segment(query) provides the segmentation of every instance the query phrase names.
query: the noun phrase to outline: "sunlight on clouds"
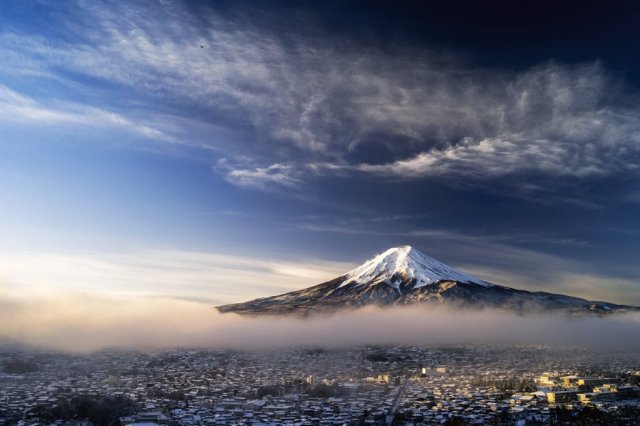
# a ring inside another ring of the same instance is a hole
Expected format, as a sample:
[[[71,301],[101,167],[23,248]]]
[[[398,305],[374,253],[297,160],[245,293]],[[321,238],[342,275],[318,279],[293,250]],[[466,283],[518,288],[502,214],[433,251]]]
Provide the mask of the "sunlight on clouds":
[[[107,346],[142,347],[153,345],[186,345],[196,341],[195,336],[203,336],[210,329],[214,315],[212,308],[204,304],[175,299],[161,298],[131,298],[126,300],[66,292],[61,292],[45,297],[20,298],[0,296],[0,302],[4,312],[3,321],[0,327],[0,336],[30,344],[41,345],[70,350],[92,350]]]
[[[333,278],[351,269],[353,264],[315,260],[284,261],[209,253],[170,251],[144,251],[135,253],[91,253],[73,254],[33,252],[0,253],[0,292],[11,295],[49,296],[62,292],[88,293],[124,299],[137,296],[158,297],[167,296],[191,300],[199,300],[214,304],[222,304],[299,289]]]
[[[622,304],[635,305],[640,305],[640,287],[637,280],[610,277],[577,273],[568,273],[561,277],[556,285],[557,288],[568,293],[579,293],[592,300],[611,301]]]
[[[151,349],[181,346],[251,349],[282,347],[295,345],[328,347],[345,345],[386,344],[531,343],[598,346],[606,345],[610,348],[635,349],[640,341],[640,315],[632,314],[601,318],[588,317],[572,318],[561,315],[529,316],[525,317],[502,311],[488,310],[476,311],[452,310],[439,306],[420,306],[384,309],[371,307],[324,316],[305,319],[286,317],[271,317],[249,318],[231,314],[221,315],[206,304],[166,298],[135,298],[124,300],[70,293],[62,293],[47,297],[24,299],[8,298],[0,295],[0,306],[3,311],[3,320],[0,324],[0,339],[7,338],[29,344],[74,351],[90,351],[108,347]]]

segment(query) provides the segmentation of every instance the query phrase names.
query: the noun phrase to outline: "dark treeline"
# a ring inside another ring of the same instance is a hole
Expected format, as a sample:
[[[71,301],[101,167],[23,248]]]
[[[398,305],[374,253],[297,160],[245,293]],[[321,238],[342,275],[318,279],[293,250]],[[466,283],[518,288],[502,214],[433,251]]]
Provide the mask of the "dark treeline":
[[[615,411],[606,412],[593,407],[587,406],[579,410],[570,410],[559,408],[551,410],[551,425],[593,426],[597,425],[618,426],[637,426],[640,421],[640,408],[633,406],[621,406]]]
[[[260,399],[266,396],[279,396],[296,391],[301,392],[313,397],[325,398],[332,397],[337,397],[347,395],[348,391],[337,385],[331,385],[321,384],[311,385],[304,383],[290,383],[283,385],[268,385],[259,387],[256,392],[255,397]]]
[[[60,402],[52,406],[39,406],[35,408],[35,414],[42,419],[47,421],[62,420],[81,420],[86,419],[95,425],[106,426],[112,426],[120,424],[119,417],[134,414],[140,409],[135,402],[125,397],[121,396],[89,395],[80,395]]]
[[[2,371],[8,374],[23,374],[35,372],[39,371],[39,367],[37,363],[31,361],[25,360],[16,359],[8,362],[5,364]]]

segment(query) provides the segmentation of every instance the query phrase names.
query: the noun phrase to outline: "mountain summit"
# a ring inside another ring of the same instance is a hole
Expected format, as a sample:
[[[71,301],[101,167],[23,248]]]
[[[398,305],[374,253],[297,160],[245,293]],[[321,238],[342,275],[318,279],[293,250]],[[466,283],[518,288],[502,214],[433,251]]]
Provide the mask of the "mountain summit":
[[[402,246],[389,249],[344,275],[346,278],[341,287],[354,283],[362,285],[369,285],[383,282],[397,288],[403,282],[414,282],[414,289],[442,281],[453,281],[484,286],[490,286],[491,284],[461,272],[425,255],[411,246]]]
[[[460,308],[480,309],[485,307],[505,309],[522,313],[538,311],[565,311],[571,313],[588,312],[602,314],[632,310],[640,310],[640,308],[593,301],[558,294],[525,291],[489,283],[448,266],[424,254],[409,245],[389,249],[369,260],[360,266],[332,280],[308,288],[271,297],[261,298],[242,303],[219,306],[218,310],[223,313],[232,312],[240,314],[256,315],[269,314],[273,315],[282,314],[308,315],[313,313],[334,311],[340,309],[361,307],[367,305],[390,306],[417,304],[444,304]]]

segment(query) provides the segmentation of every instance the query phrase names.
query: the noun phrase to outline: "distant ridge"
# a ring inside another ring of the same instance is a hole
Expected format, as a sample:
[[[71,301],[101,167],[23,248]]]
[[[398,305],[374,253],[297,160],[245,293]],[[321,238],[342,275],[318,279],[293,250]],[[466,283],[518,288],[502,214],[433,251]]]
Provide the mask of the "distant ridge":
[[[443,304],[462,309],[496,308],[522,313],[548,311],[564,311],[572,314],[593,313],[602,315],[640,310],[638,307],[619,305],[546,292],[531,292],[489,283],[457,270],[424,254],[409,245],[389,249],[349,272],[329,281],[308,288],[271,297],[261,298],[242,303],[218,306],[217,310],[222,313],[235,313],[247,315],[279,315],[292,314],[305,316],[315,313],[357,308],[368,305],[389,306],[420,304]]]

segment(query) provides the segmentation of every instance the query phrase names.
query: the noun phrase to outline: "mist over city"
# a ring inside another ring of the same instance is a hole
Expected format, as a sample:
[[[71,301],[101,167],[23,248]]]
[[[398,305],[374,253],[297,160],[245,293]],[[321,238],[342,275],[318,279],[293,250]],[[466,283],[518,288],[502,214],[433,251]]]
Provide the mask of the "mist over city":
[[[144,351],[187,347],[254,350],[296,347],[345,347],[363,345],[433,345],[489,343],[502,344],[539,344],[577,346],[599,348],[604,346],[621,351],[637,351],[640,344],[640,314],[609,318],[568,318],[562,314],[523,316],[499,310],[461,311],[445,307],[426,308],[421,306],[388,308],[368,307],[359,310],[305,318],[287,316],[258,318],[219,314],[206,304],[168,299],[146,299],[123,301],[76,296],[63,301],[54,298],[26,303],[4,303],[0,336],[42,348],[84,352],[113,348],[131,349]],[[168,319],[167,312],[173,313]]]

